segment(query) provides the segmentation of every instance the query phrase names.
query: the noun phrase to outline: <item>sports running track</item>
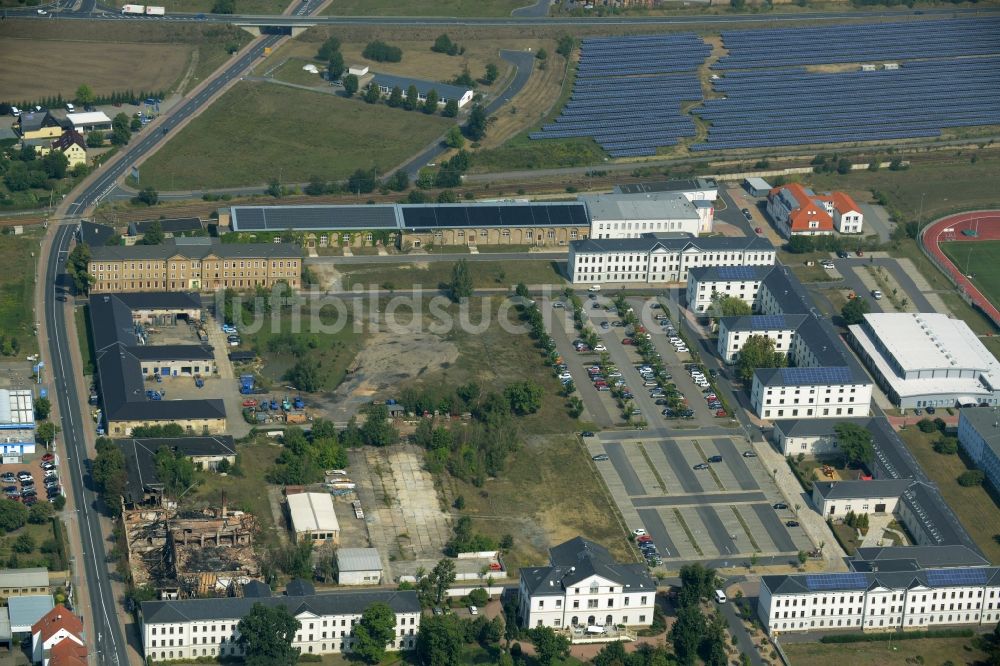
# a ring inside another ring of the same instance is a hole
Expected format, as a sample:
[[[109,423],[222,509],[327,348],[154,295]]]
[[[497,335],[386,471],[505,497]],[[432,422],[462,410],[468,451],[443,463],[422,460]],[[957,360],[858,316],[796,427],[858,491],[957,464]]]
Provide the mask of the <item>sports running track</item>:
[[[935,258],[938,264],[958,287],[968,295],[973,305],[990,317],[994,324],[1000,327],[1000,312],[951,261],[940,248],[940,243],[953,241],[970,242],[981,240],[1000,240],[1000,211],[977,211],[954,215],[935,221],[923,229],[921,236],[921,241],[927,252]],[[966,236],[961,232],[972,228],[978,232],[975,236]]]

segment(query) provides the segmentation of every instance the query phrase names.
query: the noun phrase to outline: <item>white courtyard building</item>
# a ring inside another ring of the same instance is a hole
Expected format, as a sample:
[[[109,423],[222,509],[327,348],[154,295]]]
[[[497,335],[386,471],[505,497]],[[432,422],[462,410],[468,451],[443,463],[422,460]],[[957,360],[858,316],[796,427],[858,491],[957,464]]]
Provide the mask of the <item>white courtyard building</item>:
[[[576,631],[600,635],[621,625],[626,627],[647,626],[652,624],[657,584],[644,564],[616,562],[605,548],[580,536],[550,549],[550,567],[522,567],[520,575],[518,616],[522,626],[530,628],[545,626],[560,630]]]
[[[202,657],[242,657],[237,624],[258,602],[271,607],[283,606],[302,624],[291,644],[305,654],[332,654],[350,652],[353,641],[353,630],[365,609],[377,602],[387,604],[397,616],[394,636],[386,647],[390,651],[414,649],[421,616],[420,604],[415,591],[378,590],[359,592],[316,593],[311,584],[301,580],[290,582],[285,595],[271,596],[269,588],[261,583],[246,587],[255,591],[243,597],[205,598],[145,602],[141,603],[142,639],[144,656],[151,661],[191,660]]]
[[[574,284],[646,283],[659,284],[686,281],[691,268],[713,266],[769,266],[775,263],[775,247],[765,238],[724,237],[720,236],[697,238],[686,235],[672,235],[646,234],[639,238],[570,241],[567,268],[568,275]]]
[[[685,233],[693,235],[712,232],[714,205],[705,201],[692,202],[683,193],[673,192],[662,193],[610,194],[580,197],[586,203],[591,220],[590,238],[598,239],[638,238],[647,233]]]
[[[717,344],[717,352],[722,360],[728,363],[735,363],[738,359],[740,351],[749,338],[755,336],[766,337],[774,341],[775,351],[788,355],[792,348],[797,329],[808,319],[810,315],[749,315],[745,316],[723,317],[719,320]]]
[[[893,403],[903,408],[967,405],[997,405],[1000,400],[1000,364],[964,321],[936,313],[875,313],[865,315],[863,323],[849,326],[852,345],[872,372],[877,382]]]
[[[830,418],[842,416],[868,416],[872,394],[872,386],[861,374],[857,374],[849,366],[821,366],[759,369],[754,374],[750,400],[756,414],[763,419]]]

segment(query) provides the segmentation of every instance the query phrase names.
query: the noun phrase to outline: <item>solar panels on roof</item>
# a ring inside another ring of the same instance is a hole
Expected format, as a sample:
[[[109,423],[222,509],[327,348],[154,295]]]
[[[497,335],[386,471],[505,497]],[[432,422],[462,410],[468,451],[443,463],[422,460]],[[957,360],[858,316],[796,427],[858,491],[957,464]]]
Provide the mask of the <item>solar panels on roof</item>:
[[[782,368],[780,372],[782,381],[785,385],[806,385],[843,384],[850,383],[852,378],[849,368],[845,367],[794,367],[792,368]]]
[[[806,587],[811,591],[842,590],[862,590],[868,588],[868,581],[867,576],[863,573],[851,572],[849,573],[813,574],[809,574],[805,576],[806,582]]]
[[[584,204],[579,203],[561,204],[509,204],[401,205],[403,228],[496,227],[578,226],[589,226],[589,221]]]
[[[728,280],[745,280],[752,279],[756,273],[755,267],[747,266],[721,266],[717,268],[720,278]]]
[[[754,329],[765,329],[770,330],[787,328],[786,319],[781,315],[754,315],[750,317]]]
[[[236,231],[337,230],[396,229],[395,205],[324,206],[266,206],[252,207],[234,206],[231,210],[232,227]]]
[[[987,571],[979,568],[954,568],[950,569],[930,569],[926,571],[926,575],[928,583],[933,586],[984,585],[987,580]]]

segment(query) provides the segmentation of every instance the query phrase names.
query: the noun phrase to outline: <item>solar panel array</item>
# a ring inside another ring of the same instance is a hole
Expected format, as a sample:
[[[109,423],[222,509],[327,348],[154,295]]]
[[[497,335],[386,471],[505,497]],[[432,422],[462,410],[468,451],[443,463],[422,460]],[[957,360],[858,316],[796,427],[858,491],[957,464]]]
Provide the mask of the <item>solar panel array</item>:
[[[756,268],[751,266],[721,266],[716,269],[721,278],[727,280],[745,280],[752,279],[756,274]]]
[[[848,367],[800,367],[784,368],[780,370],[782,380],[785,385],[819,385],[851,382],[851,373]]]
[[[983,569],[970,568],[962,569],[954,568],[956,569],[932,569],[926,571],[927,582],[933,586],[983,585],[987,582],[988,572]]]
[[[544,226],[590,226],[584,203],[562,204],[535,204],[507,204],[401,205],[403,221],[403,226],[408,229],[419,228],[476,227],[521,227]]]
[[[313,230],[391,229],[396,227],[395,208],[390,205],[372,206],[292,206],[260,207],[238,206],[232,209],[233,228],[238,231],[279,231],[288,229]]]
[[[847,573],[811,574],[805,575],[806,583],[806,587],[811,591],[842,590],[865,590],[868,586],[868,578],[864,573],[856,572],[851,572]]]
[[[786,328],[786,321],[783,315],[752,315],[751,320],[752,324],[755,329],[768,329],[766,330],[782,329]]]
[[[693,111],[710,125],[706,142],[691,146],[696,151],[889,140],[940,136],[942,129],[1000,124],[1000,18],[986,17],[977,19],[723,32],[723,41],[728,53],[712,66],[725,74],[713,82],[713,90],[725,97],[708,100]],[[803,65],[855,63],[849,71],[831,72],[808,71]],[[862,71],[856,63],[878,64],[877,71]],[[897,60],[898,69],[885,69],[883,64]]]
[[[656,154],[657,148],[675,145],[681,138],[695,136],[694,119],[680,111],[681,102],[702,100],[702,92],[697,72],[712,48],[692,33],[666,35],[652,35],[587,39],[583,41],[576,79],[571,97],[556,120],[530,135],[531,139],[591,137],[613,157],[647,156]]]

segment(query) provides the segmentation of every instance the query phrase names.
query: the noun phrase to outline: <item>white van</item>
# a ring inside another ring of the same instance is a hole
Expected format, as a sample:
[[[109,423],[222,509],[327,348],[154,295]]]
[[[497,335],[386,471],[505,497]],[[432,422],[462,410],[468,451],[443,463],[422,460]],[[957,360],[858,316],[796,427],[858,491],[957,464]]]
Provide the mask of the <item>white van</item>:
[[[73,104],[67,102],[65,105],[67,112],[71,113],[75,113],[75,108]]]
[[[717,603],[721,604],[726,603],[727,599],[726,594],[720,589],[716,589],[714,593],[715,599]]]
[[[19,117],[21,113],[21,112],[16,106],[12,106],[11,105],[10,110],[12,116]]]
[[[589,292],[597,292],[601,291],[601,285],[595,284],[596,285],[591,285],[588,289]]]

